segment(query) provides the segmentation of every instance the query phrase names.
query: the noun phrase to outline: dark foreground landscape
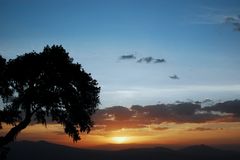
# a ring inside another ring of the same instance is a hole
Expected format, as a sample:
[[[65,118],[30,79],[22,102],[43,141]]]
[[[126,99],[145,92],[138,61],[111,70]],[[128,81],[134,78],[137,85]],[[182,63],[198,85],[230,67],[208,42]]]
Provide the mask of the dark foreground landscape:
[[[130,149],[115,151],[94,150],[88,149],[81,149],[69,147],[61,145],[54,144],[42,141],[36,142],[24,141],[20,141],[22,142],[17,142],[11,145],[11,149],[8,155],[8,160],[14,160],[18,159],[29,160],[240,160],[240,152],[234,151],[221,150],[204,145],[192,146],[188,147],[178,150],[174,150],[166,148],[160,147],[150,148]]]

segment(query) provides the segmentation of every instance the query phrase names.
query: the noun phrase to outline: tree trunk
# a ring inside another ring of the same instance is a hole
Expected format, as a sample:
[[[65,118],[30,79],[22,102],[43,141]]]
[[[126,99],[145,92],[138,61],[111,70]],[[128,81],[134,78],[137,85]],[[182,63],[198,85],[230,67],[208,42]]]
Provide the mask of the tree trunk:
[[[9,148],[4,146],[8,144],[13,141],[14,141],[18,133],[20,133],[20,131],[24,129],[30,124],[32,115],[33,115],[30,110],[30,106],[26,108],[25,117],[23,121],[22,121],[17,125],[10,130],[4,137],[0,137],[0,160],[4,160],[7,159],[7,155],[9,151]]]
[[[30,124],[32,115],[30,112],[31,111],[27,109],[25,117],[23,121],[22,121],[17,125],[10,130],[4,137],[0,137],[0,148],[4,146],[13,141],[14,141],[14,140],[19,132],[24,129]]]

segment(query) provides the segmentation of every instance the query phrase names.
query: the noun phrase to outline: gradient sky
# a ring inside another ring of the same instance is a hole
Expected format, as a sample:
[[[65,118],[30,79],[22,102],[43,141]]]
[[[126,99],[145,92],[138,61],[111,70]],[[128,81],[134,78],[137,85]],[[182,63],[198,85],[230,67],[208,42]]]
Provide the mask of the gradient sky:
[[[21,0],[0,0],[0,53],[6,58],[13,58],[17,55],[35,50],[39,52],[48,44],[61,44],[68,51],[75,61],[81,63],[86,70],[92,73],[93,77],[97,79],[102,89],[101,96],[102,108],[114,105],[122,105],[129,106],[133,104],[155,104],[159,102],[169,103],[178,100],[185,101],[189,99],[202,100],[208,98],[218,101],[238,98],[240,94],[240,76],[239,72],[240,64],[240,32],[234,31],[234,25],[225,22],[225,17],[237,17],[240,12],[240,1],[236,0],[200,1],[184,0],[177,1],[145,0],[82,0],[76,1],[50,0]],[[133,54],[138,59],[143,57],[164,58],[166,63],[153,64],[139,63],[132,59],[120,60],[119,56]],[[176,74],[180,78],[177,81],[168,77]]]
[[[102,119],[98,120],[91,134],[83,136],[81,143],[73,144],[69,138],[63,134],[63,128],[59,125],[51,124],[46,128],[40,125],[32,125],[19,135],[19,139],[26,139],[37,140],[42,139],[54,142],[76,146],[97,145],[111,143],[118,143],[113,137],[125,137],[127,143],[190,144],[196,143],[217,144],[240,144],[239,140],[240,130],[239,110],[235,108],[229,113],[224,110],[220,112],[211,111],[207,112],[192,108],[192,115],[187,114],[179,118],[187,118],[186,122],[178,119],[178,114],[169,119],[173,113],[169,111],[169,117],[156,122],[150,117],[148,123],[144,118],[136,122],[134,118],[133,110],[129,108],[134,104],[145,105],[161,103],[172,103],[178,100],[183,101],[211,99],[217,102],[236,99],[240,99],[240,31],[240,17],[240,0],[234,0],[121,0],[13,0],[0,0],[0,54],[7,59],[14,58],[19,55],[33,51],[40,52],[44,46],[56,44],[61,45],[68,51],[75,62],[79,62],[87,72],[91,73],[101,87],[101,103],[99,112]],[[145,62],[137,63],[138,60],[145,57],[151,57],[155,59],[166,59],[164,63]],[[211,115],[213,119],[202,119],[201,123],[194,120],[201,114],[205,118]],[[147,112],[142,112],[143,117],[150,113],[154,113],[155,109]],[[169,78],[177,74],[179,79]],[[2,134],[8,129],[5,125]],[[115,105],[123,107],[114,107],[108,108]],[[126,118],[120,120],[116,117]],[[124,54],[127,58],[121,58]],[[234,26],[233,21],[238,25]],[[232,21],[227,21],[229,17]]]

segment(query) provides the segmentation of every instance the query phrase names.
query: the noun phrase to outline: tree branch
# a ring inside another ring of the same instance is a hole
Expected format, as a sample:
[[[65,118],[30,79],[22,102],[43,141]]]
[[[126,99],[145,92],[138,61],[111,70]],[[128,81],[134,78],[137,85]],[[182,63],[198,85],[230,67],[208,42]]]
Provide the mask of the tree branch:
[[[0,137],[0,148],[4,146],[13,141],[14,141],[14,140],[19,132],[24,129],[30,124],[32,115],[33,115],[30,110],[30,106],[26,108],[26,114],[24,120],[22,121],[17,125],[10,130],[4,137]]]

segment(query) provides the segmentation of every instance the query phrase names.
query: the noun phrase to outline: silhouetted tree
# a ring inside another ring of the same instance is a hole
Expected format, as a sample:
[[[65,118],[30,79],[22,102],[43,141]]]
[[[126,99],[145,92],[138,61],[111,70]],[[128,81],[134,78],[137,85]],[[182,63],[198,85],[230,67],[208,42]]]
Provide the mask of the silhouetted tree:
[[[79,63],[73,63],[73,60],[68,54],[62,46],[53,45],[52,47],[46,46],[42,52],[40,53],[33,52],[18,56],[14,59],[7,61],[0,55],[0,95],[5,106],[0,109],[0,128],[2,128],[1,122],[13,126],[7,134],[0,138],[0,148],[3,148],[7,144],[15,139],[18,133],[29,125],[32,120],[36,120],[37,122],[47,125],[46,117],[48,116],[52,118],[52,120],[63,125],[66,134],[73,138],[74,142],[80,140],[80,132],[89,132],[93,124],[91,116],[96,110],[99,103],[99,96],[100,88],[99,88],[96,80],[92,79],[91,75],[85,72]]]

